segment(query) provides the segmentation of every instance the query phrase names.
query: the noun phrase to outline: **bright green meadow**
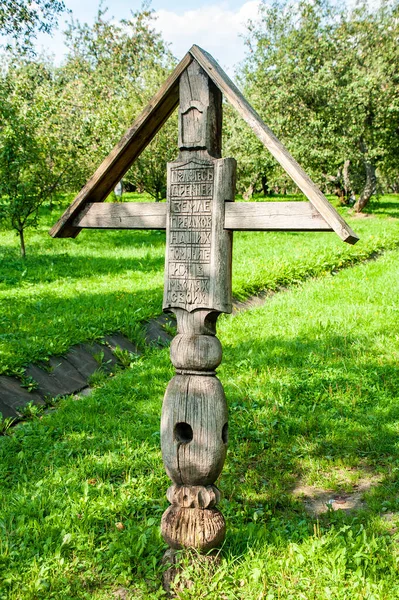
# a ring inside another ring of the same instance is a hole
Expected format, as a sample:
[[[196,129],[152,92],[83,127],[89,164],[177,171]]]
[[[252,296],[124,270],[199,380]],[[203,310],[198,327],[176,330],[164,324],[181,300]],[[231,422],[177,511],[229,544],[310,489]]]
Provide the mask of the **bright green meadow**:
[[[399,197],[381,199],[371,217],[349,220],[362,239],[354,248],[342,244],[333,234],[235,234],[234,294],[241,298],[260,290],[289,288],[268,298],[263,306],[218,319],[218,335],[225,351],[219,373],[229,404],[229,452],[218,484],[224,495],[220,507],[227,520],[227,537],[220,554],[221,561],[212,577],[205,566],[187,565],[191,587],[180,592],[179,599],[240,600],[396,600],[399,596],[399,329],[398,325],[399,265]],[[34,417],[0,438],[0,600],[105,600],[120,597],[148,600],[165,597],[160,585],[164,545],[159,532],[160,517],[167,506],[165,494],[169,481],[163,469],[159,444],[159,420],[164,390],[173,373],[167,349],[149,348],[127,369],[102,382],[89,397],[61,399],[56,409]],[[3,372],[15,370],[25,362],[67,349],[69,344],[120,329],[135,336],[141,320],[161,312],[164,237],[161,233],[113,232],[84,232],[75,240],[50,240],[44,233],[53,218],[45,214],[39,231],[29,235],[27,262],[19,261],[11,233],[3,232],[1,238],[6,261],[2,261]],[[300,490],[330,491],[332,495],[354,493],[365,485],[364,502],[351,512],[328,510],[317,517],[306,511]]]

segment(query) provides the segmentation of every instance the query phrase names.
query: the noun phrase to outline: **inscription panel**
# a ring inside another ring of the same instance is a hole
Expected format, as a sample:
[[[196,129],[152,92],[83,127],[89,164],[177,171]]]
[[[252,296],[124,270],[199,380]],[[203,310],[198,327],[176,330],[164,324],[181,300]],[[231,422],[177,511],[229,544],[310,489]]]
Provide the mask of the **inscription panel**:
[[[210,292],[212,232],[212,218],[214,194],[214,166],[211,162],[203,164],[192,162],[184,164],[169,165],[168,178],[168,190],[169,212],[167,219],[167,256],[164,307],[180,307],[190,310],[200,307],[207,307],[211,304]]]
[[[163,306],[165,310],[176,308],[182,308],[190,312],[197,309],[210,309],[222,312],[231,312],[231,233],[224,230],[225,201],[234,199],[235,163],[234,159],[206,159],[193,158],[185,162],[168,163],[168,207],[166,227],[167,236],[164,296]]]

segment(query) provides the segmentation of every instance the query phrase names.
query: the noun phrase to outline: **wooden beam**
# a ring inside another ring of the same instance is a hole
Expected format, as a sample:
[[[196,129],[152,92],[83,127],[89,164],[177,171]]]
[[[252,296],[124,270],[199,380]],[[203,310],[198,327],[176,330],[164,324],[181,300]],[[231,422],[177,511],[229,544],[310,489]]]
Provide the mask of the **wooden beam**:
[[[309,202],[225,202],[225,219],[224,228],[228,230],[242,230],[265,231],[269,230],[318,231],[332,231],[332,229]],[[80,228],[113,229],[166,229],[167,203],[145,203],[127,202],[125,203],[88,203],[73,222],[73,226]]]
[[[188,51],[198,62],[209,76],[219,88],[228,100],[252,129],[255,134],[276,159],[326,221],[342,240],[350,244],[355,244],[359,238],[328,201],[306,173],[268,127],[223,70],[207,52],[195,45]]]
[[[91,203],[86,205],[73,222],[73,226],[79,228],[112,229],[166,229],[166,224],[167,204],[151,202],[149,203],[128,202],[124,203]]]
[[[331,227],[309,202],[226,202],[225,207],[225,229],[232,230],[270,231],[274,230],[285,231],[333,231]]]
[[[51,237],[76,237],[81,229],[73,224],[78,214],[87,203],[103,201],[150,142],[178,105],[179,99],[179,78],[182,73],[192,61],[192,57],[188,52],[185,56],[119,142],[101,164],[94,174],[78,194],[73,202],[50,231]]]

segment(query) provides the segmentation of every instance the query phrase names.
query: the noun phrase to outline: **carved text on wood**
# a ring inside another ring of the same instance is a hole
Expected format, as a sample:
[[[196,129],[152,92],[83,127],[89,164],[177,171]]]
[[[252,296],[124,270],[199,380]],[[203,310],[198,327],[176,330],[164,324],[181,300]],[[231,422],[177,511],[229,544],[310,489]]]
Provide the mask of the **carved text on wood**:
[[[222,312],[231,312],[231,286],[228,272],[221,266],[226,263],[230,264],[231,243],[229,233],[224,231],[224,204],[226,200],[232,200],[234,196],[235,161],[231,159],[213,159],[208,160],[192,159],[185,162],[176,162],[168,164],[168,197],[167,242],[163,309],[182,308],[190,312],[199,309],[213,309]],[[222,285],[217,289],[213,282],[216,277]],[[220,235],[226,243],[221,244]]]

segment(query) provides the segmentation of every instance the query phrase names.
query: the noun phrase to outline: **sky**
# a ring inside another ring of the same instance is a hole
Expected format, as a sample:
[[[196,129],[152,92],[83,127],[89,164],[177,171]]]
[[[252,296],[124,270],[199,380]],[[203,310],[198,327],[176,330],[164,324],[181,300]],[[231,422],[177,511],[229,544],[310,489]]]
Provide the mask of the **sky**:
[[[212,54],[230,76],[234,76],[234,68],[244,58],[246,50],[242,36],[245,32],[245,23],[250,19],[256,18],[260,0],[196,0],[176,0],[172,2],[165,0],[153,0],[151,5],[155,12],[156,20],[154,24],[155,28],[162,33],[164,40],[169,43],[173,53],[179,60],[193,44],[197,44]],[[70,17],[61,17],[59,29],[54,32],[52,37],[43,33],[38,36],[38,48],[47,50],[54,55],[57,62],[61,61],[66,49],[63,43],[62,30]],[[74,19],[92,24],[98,9],[99,0],[65,0],[66,7],[71,10]],[[105,0],[103,5],[109,8],[108,15],[118,20],[129,17],[131,13],[141,8],[141,0]]]

